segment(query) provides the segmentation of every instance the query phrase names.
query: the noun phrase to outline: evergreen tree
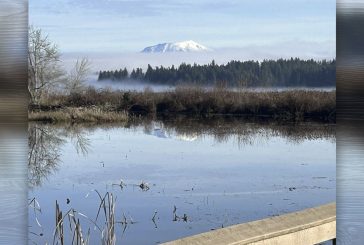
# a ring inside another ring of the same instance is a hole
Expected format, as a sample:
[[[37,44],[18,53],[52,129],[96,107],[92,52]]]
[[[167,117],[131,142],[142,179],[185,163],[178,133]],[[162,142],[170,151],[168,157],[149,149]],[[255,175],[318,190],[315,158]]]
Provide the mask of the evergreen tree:
[[[214,85],[223,81],[229,86],[240,87],[253,86],[257,87],[262,86],[309,86],[313,87],[326,86],[335,86],[336,82],[336,60],[326,61],[328,60],[316,61],[312,59],[308,60],[301,60],[297,58],[290,59],[264,60],[260,63],[257,61],[237,61],[233,60],[223,65],[217,65],[213,59],[210,64],[204,65],[182,63],[177,69],[173,64],[170,68],[161,66],[153,68],[149,64],[145,73],[139,68],[133,69],[130,74],[130,78],[140,80],[146,80],[152,83],[173,85],[183,83],[193,83],[201,85]],[[99,80],[109,79],[120,80],[128,79],[128,70],[125,68],[115,72],[105,71],[99,71]]]

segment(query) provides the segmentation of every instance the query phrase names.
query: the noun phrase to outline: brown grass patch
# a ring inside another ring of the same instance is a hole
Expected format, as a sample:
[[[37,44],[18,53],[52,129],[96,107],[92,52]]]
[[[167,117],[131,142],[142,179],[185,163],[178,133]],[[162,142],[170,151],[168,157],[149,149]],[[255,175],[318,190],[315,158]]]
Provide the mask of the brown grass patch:
[[[162,114],[217,115],[242,115],[254,117],[268,117],[279,120],[301,121],[307,119],[313,119],[334,122],[336,121],[336,90],[331,92],[298,90],[279,92],[267,92],[233,91],[225,89],[217,89],[207,90],[200,88],[177,88],[176,90],[164,92],[153,92],[147,90],[143,92],[129,92],[121,91],[97,90],[90,88],[83,92],[67,96],[58,94],[50,95],[46,101],[36,107],[32,106],[30,108],[31,114],[29,119],[51,119],[55,121],[75,120],[82,121],[103,121],[122,120],[126,112],[136,115],[157,114]],[[37,115],[36,111],[51,111],[45,114],[41,113]],[[59,109],[59,107],[72,108],[72,109]],[[92,107],[100,108],[100,110],[96,109],[88,109]],[[119,112],[125,113],[119,116]]]
[[[37,121],[60,122],[80,122],[78,123],[87,122],[123,122],[128,120],[128,116],[126,112],[106,111],[99,108],[81,108],[67,107],[60,109],[56,110],[44,111],[30,111],[29,116],[29,121]]]

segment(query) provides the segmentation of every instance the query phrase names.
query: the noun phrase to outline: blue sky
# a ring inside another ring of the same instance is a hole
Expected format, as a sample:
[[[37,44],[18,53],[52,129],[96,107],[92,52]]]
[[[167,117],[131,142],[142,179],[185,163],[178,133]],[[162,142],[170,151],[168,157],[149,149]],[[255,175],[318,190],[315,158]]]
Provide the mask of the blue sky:
[[[246,48],[250,46],[271,46],[287,43],[296,44],[298,50],[301,44],[315,46],[320,45],[324,48],[330,43],[326,49],[334,49],[335,35],[336,2],[332,0],[238,0],[223,1],[209,0],[68,0],[30,0],[29,5],[30,24],[42,28],[60,47],[63,52],[137,52],[148,46],[163,42],[171,42],[187,40],[193,40],[213,49],[234,48]],[[326,50],[334,54],[335,50]]]

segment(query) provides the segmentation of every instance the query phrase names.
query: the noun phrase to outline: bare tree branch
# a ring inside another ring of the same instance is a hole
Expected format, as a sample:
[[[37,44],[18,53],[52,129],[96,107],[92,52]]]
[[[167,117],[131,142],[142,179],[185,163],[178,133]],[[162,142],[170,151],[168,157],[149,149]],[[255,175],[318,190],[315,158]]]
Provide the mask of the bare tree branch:
[[[44,36],[41,30],[30,26],[29,29],[28,66],[28,88],[30,95],[32,103],[39,103],[40,100],[45,93],[45,92],[50,90],[58,83],[60,83],[65,73],[61,68],[59,63],[60,61],[59,59],[60,55],[57,46],[50,41],[49,42],[48,36]]]
[[[67,80],[66,89],[69,93],[75,92],[79,92],[85,88],[85,82],[87,78],[87,76],[90,71],[90,63],[88,59],[84,57],[82,58],[77,60],[77,61],[73,69],[71,70]]]

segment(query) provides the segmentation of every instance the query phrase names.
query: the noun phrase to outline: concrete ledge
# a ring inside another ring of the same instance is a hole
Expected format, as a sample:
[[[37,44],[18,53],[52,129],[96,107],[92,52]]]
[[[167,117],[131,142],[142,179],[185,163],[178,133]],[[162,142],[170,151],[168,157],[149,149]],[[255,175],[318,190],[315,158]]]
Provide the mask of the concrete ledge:
[[[236,225],[188,237],[163,244],[168,245],[208,245],[212,244],[217,245],[228,245],[226,244],[237,245],[251,244],[258,245],[268,244],[287,245],[304,245],[315,244],[336,238],[336,203],[331,203],[317,207],[306,209],[301,211],[273,217],[261,220]]]

